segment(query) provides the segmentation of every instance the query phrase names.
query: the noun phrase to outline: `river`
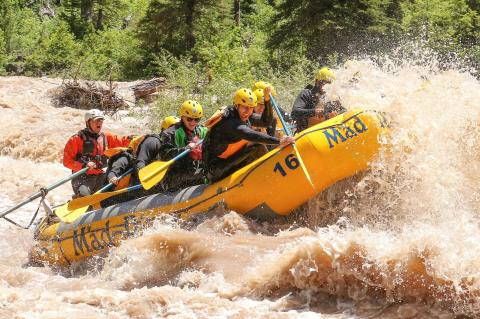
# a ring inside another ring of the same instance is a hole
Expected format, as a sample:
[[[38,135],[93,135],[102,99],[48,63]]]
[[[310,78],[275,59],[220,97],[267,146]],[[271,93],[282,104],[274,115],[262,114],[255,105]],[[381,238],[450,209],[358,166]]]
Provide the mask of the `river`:
[[[368,171],[336,184],[312,200],[287,221],[257,223],[231,212],[186,227],[174,217],[163,216],[142,237],[127,240],[104,257],[67,269],[44,267],[23,267],[33,244],[33,231],[20,229],[0,220],[0,318],[376,318],[450,318],[480,317],[480,81],[457,68],[441,72],[433,66],[393,65],[376,66],[372,61],[358,60],[336,69],[337,79],[328,89],[331,96],[339,96],[348,108],[359,107],[386,112],[392,119],[391,147],[381,152]],[[0,211],[70,173],[60,163],[63,146],[68,137],[82,128],[82,111],[69,108],[54,108],[48,95],[61,81],[57,79],[17,77],[0,77]],[[137,120],[125,116],[107,119],[103,127],[120,134],[141,132],[143,125]],[[26,225],[36,208],[36,203],[30,203],[8,216]],[[71,189],[68,183],[47,195],[50,202],[61,203],[69,198]],[[120,83],[123,94],[127,95],[129,83]]]

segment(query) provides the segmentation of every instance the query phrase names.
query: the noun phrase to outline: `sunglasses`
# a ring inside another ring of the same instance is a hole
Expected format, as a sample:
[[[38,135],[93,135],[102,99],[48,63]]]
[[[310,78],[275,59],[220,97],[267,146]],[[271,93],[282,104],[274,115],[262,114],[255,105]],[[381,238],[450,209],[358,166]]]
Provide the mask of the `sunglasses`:
[[[245,108],[248,109],[254,109],[254,107],[247,105],[240,104],[239,107]]]
[[[185,117],[186,121],[189,122],[198,122],[201,120],[198,118]]]

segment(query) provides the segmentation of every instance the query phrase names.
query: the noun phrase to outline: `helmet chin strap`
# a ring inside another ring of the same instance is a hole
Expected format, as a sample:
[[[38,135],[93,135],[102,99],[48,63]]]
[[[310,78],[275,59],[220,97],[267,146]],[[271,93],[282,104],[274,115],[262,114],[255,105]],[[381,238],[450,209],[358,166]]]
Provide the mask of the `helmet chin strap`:
[[[93,133],[92,129],[91,128],[89,122],[92,120],[89,120],[86,122],[85,123],[87,130]]]

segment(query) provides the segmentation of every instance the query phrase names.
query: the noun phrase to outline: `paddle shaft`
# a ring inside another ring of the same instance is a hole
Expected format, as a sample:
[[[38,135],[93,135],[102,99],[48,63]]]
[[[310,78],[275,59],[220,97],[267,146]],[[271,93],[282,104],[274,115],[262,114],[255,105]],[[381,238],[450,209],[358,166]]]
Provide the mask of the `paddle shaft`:
[[[0,214],[0,218],[2,218],[8,214],[19,208],[24,205],[40,197],[44,194],[44,191],[40,191],[30,196],[25,200],[19,203],[13,207]],[[86,167],[79,171],[45,188],[46,191],[50,191],[72,179],[73,179],[85,173],[85,172],[90,168]]]
[[[161,172],[167,168],[173,163],[179,159],[185,156],[192,151],[192,149],[188,148],[170,160],[166,162],[165,161],[165,165],[161,167],[161,168],[150,173],[150,174],[146,176],[142,179],[142,183],[145,182],[147,182]],[[201,141],[197,142],[197,146],[201,144],[203,141],[204,140],[199,140]]]
[[[97,193],[87,196],[78,198],[73,200],[68,203],[68,209],[72,211],[79,208],[92,205],[113,196],[117,195],[134,190],[142,188],[142,184],[138,184],[130,187],[110,192],[102,193]]]
[[[104,186],[104,187],[97,191],[97,193],[102,193],[104,192],[114,185],[116,185],[112,183],[110,183]],[[130,168],[124,173],[120,175],[118,179],[119,181],[129,174],[133,171],[133,168]]]
[[[90,206],[90,205],[85,206],[72,210],[68,210],[68,207],[69,203],[65,203],[62,207],[56,209],[55,212],[56,215],[65,222],[70,222],[66,219],[67,217],[72,219],[76,219],[74,218],[70,218],[71,214],[75,213],[75,216],[80,215],[86,212]],[[109,183],[101,189],[94,194],[97,194],[104,193],[107,189],[114,185],[113,183]],[[133,167],[121,175],[119,176],[119,180],[126,176],[133,171]]]
[[[277,103],[276,102],[271,93],[270,95],[270,99],[275,110],[282,124],[285,134],[289,136],[292,136],[292,134],[289,128],[291,126],[288,126],[283,117]]]
[[[292,134],[284,119],[278,106],[276,102],[271,93],[270,94],[270,99],[275,110],[282,124],[284,131],[287,136],[292,136]],[[295,151],[300,164],[312,188],[314,188],[313,183],[307,170],[304,164],[297,147],[295,143],[292,144],[292,145]]]

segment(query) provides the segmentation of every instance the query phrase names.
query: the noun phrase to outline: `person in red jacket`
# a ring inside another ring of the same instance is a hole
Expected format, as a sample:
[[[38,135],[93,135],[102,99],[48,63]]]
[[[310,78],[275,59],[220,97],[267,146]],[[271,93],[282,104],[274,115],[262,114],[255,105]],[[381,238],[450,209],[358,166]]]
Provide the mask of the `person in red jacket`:
[[[102,187],[106,180],[106,175],[102,168],[106,166],[107,160],[104,154],[106,149],[116,147],[127,147],[130,141],[129,136],[121,137],[108,132],[101,132],[103,123],[105,117],[102,111],[95,109],[85,112],[85,120],[86,128],[78,132],[69,139],[65,146],[64,150],[63,165],[75,172],[80,170],[85,167],[89,168],[86,173],[72,180],[72,187],[76,197],[82,197],[92,194]]]

